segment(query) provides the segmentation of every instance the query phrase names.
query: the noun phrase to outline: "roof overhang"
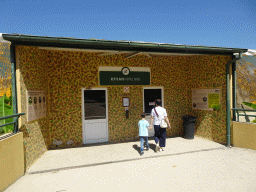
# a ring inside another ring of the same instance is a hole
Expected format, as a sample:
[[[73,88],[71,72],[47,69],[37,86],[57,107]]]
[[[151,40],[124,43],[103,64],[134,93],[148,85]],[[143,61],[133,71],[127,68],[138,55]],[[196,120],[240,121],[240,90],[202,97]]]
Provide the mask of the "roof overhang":
[[[3,39],[2,33],[0,33],[0,43],[6,43],[10,44],[10,42]]]
[[[110,53],[118,52],[122,53],[126,52],[129,53],[131,52],[139,54],[141,53],[151,55],[149,54],[179,55],[196,55],[200,54],[213,55],[232,55],[235,53],[243,53],[247,52],[247,49],[231,48],[219,47],[199,46],[181,45],[173,44],[151,43],[140,42],[128,41],[111,41],[107,40],[87,39],[65,38],[61,37],[36,36],[17,34],[2,34],[3,38],[8,41],[15,45],[38,46],[44,49],[53,49],[59,48],[68,50],[73,49],[82,50],[80,49],[89,50],[93,50],[99,52],[106,51]]]

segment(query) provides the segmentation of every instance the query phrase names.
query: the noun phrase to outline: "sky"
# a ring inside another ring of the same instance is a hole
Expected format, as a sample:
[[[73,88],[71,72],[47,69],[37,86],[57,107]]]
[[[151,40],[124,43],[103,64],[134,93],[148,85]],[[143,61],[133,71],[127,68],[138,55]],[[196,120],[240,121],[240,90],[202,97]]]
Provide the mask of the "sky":
[[[122,40],[161,43],[196,45],[239,48],[256,49],[256,0],[154,0],[131,0],[127,1],[99,0],[88,1],[86,0],[0,0],[0,33],[16,33],[30,35],[58,37],[67,37],[89,39]]]

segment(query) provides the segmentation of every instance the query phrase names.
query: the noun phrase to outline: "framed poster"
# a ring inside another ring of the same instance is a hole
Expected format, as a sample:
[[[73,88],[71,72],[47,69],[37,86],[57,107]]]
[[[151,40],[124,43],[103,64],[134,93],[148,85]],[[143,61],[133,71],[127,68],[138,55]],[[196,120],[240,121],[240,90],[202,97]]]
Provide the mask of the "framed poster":
[[[28,123],[30,121],[32,121],[36,119],[36,107],[34,103],[35,99],[34,98],[36,97],[36,93],[31,91],[27,91],[27,119]]]
[[[129,104],[130,102],[128,97],[123,97],[123,107],[129,107]]]

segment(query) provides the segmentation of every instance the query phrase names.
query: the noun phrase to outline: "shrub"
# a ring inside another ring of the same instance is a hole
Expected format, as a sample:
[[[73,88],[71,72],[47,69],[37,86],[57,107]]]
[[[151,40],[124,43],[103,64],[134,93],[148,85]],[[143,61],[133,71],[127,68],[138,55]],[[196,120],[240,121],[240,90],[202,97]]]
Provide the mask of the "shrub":
[[[256,103],[255,105],[253,101],[253,103],[249,102],[244,102],[242,103],[256,110]],[[256,123],[256,119],[251,122]]]
[[[13,108],[11,104],[11,99],[9,98],[4,94],[5,95],[1,98],[0,99],[0,117],[11,115],[13,114]],[[0,134],[4,134],[6,133],[13,132],[13,125],[6,125],[8,126],[0,127]],[[7,118],[9,119],[0,120],[0,124],[4,124],[8,123],[13,122],[13,118]]]

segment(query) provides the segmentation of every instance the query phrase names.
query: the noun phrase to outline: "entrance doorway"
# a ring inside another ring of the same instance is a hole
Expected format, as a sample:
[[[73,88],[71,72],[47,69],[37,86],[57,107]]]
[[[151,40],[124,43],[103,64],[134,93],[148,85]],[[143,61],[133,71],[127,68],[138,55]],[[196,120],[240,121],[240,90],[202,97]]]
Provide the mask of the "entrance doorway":
[[[82,91],[82,117],[83,139],[83,144],[92,143],[108,142],[108,103],[107,88],[92,88],[88,90],[83,88]]]
[[[157,99],[161,99],[162,103],[162,107],[164,107],[164,100],[163,91],[163,87],[144,87],[143,90],[143,109],[146,114],[146,119],[150,124],[151,112],[152,110],[155,105],[154,101]],[[154,134],[154,129],[150,130],[149,131],[149,135],[151,138]]]

